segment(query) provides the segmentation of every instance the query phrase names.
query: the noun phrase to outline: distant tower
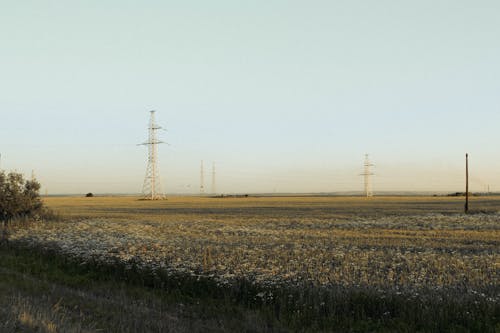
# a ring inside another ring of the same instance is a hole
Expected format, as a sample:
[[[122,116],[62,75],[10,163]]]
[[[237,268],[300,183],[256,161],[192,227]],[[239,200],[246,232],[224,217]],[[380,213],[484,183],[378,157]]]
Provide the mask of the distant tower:
[[[371,171],[371,167],[374,165],[370,163],[368,154],[365,154],[364,169],[364,173],[360,174],[365,177],[364,178],[364,185],[365,193],[366,197],[372,197],[373,195],[372,185],[371,180],[371,176],[374,175]]]
[[[212,186],[211,190],[212,194],[216,195],[216,175],[215,162],[213,162],[212,167]]]
[[[204,171],[203,160],[201,160],[200,169],[200,195],[204,195],[205,191],[204,184]]]
[[[157,145],[163,143],[157,139],[156,131],[162,128],[155,123],[155,111],[150,111],[149,134],[149,140],[140,145],[147,145],[149,150],[147,167],[146,174],[143,186],[143,191],[144,199],[151,200],[155,200],[164,199],[164,195],[161,190],[161,188],[159,172],[157,156],[158,149]]]

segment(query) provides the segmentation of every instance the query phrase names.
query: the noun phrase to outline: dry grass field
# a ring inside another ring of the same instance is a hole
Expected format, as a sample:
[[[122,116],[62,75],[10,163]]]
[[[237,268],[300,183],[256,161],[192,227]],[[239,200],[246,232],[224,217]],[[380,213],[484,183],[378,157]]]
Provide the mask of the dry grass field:
[[[121,268],[125,271],[144,272],[152,286],[169,285],[168,279],[185,279],[199,283],[179,283],[180,290],[199,297],[229,289],[225,297],[250,308],[264,309],[285,326],[301,330],[321,330],[358,331],[369,330],[410,331],[419,328],[423,331],[499,331],[500,215],[500,197],[474,197],[471,202],[472,214],[463,215],[463,199],[452,197],[255,197],[241,198],[173,197],[163,201],[144,201],[131,197],[48,197],[44,202],[63,218],[58,221],[34,224],[28,228],[14,228],[9,236],[12,243],[53,252],[82,264]],[[435,324],[423,324],[432,319]]]

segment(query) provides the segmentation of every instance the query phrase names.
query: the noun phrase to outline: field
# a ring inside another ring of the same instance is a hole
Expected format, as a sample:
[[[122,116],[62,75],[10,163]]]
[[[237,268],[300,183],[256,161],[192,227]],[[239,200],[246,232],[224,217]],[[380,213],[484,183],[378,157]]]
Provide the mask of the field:
[[[144,201],[129,197],[65,198],[49,198],[44,201],[61,216],[60,220],[13,228],[9,233],[10,254],[26,259],[34,249],[41,254],[35,262],[48,258],[74,275],[85,275],[84,284],[90,272],[102,280],[102,275],[124,283],[124,289],[139,288],[179,295],[168,303],[172,309],[183,299],[194,313],[204,312],[196,304],[214,301],[220,312],[199,326],[177,325],[172,331],[230,331],[236,329],[248,331],[461,331],[494,332],[500,330],[500,212],[500,197],[474,197],[471,202],[472,214],[463,215],[463,199],[448,197],[273,197],[217,198],[174,197],[164,201]],[[231,321],[231,309],[239,309],[241,326]],[[194,320],[173,310],[177,321]],[[20,272],[12,265],[8,273]]]

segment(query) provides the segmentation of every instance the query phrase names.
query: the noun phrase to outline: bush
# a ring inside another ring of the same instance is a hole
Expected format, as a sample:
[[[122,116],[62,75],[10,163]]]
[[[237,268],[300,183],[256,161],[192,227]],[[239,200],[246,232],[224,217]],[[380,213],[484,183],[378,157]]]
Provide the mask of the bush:
[[[41,219],[48,211],[44,206],[39,193],[41,185],[35,180],[25,180],[22,174],[14,172],[11,172],[7,174],[3,171],[0,171],[0,221],[5,225],[17,218],[31,218],[37,220]]]

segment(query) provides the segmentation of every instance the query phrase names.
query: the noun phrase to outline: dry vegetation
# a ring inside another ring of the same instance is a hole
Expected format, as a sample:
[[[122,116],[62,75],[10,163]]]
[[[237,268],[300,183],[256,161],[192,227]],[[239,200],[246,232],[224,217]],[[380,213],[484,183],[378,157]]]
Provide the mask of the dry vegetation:
[[[465,326],[465,330],[498,329],[500,249],[500,197],[474,198],[471,205],[477,212],[464,216],[460,198],[429,197],[353,198],[311,197],[261,198],[170,198],[166,201],[141,201],[136,198],[108,198],[45,198],[46,204],[64,217],[61,221],[13,230],[10,236],[11,242],[38,248],[54,250],[59,254],[87,264],[118,265],[123,268],[150,272],[156,279],[167,279],[177,276],[214,281],[214,288],[238,288],[239,292],[231,292],[230,297],[241,297],[241,280],[249,284],[253,295],[243,302],[247,305],[264,304],[279,305],[278,315],[287,310],[300,318],[300,314],[332,316],[339,313],[335,304],[343,304],[338,298],[349,292],[365,291],[374,301],[375,314],[352,314],[356,319],[386,321],[401,315],[390,303],[440,306],[462,304],[456,316],[469,314],[474,322],[487,309],[490,322],[483,327]],[[441,330],[452,318],[444,319],[427,330]]]

